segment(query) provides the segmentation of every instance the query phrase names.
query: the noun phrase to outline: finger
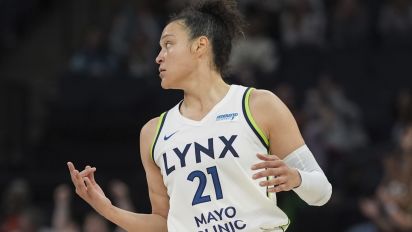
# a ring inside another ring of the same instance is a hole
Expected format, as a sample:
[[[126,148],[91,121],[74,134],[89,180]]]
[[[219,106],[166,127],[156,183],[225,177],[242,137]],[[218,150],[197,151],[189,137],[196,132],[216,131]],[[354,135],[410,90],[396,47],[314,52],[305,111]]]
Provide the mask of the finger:
[[[93,166],[94,171],[90,173],[89,177],[92,184],[96,184],[95,178],[94,175],[94,173],[98,170],[94,167]]]
[[[72,173],[75,169],[76,171],[74,164],[71,162],[67,162],[67,167],[68,165],[69,171]]]
[[[253,179],[257,179],[265,177],[280,176],[284,173],[284,170],[281,168],[271,168],[255,173],[252,177]]]
[[[89,165],[87,168],[80,172],[80,176],[83,177],[88,176],[97,170],[95,169],[97,168],[91,168]]]
[[[267,180],[259,182],[259,185],[263,187],[269,187],[276,186],[284,184],[286,184],[286,180],[288,180],[284,177],[282,176],[280,177],[276,177],[269,180]]]
[[[267,168],[275,168],[280,167],[284,165],[284,162],[280,160],[276,160],[272,161],[266,161],[255,164],[250,168],[253,170],[255,170]]]
[[[280,184],[282,185],[275,186],[267,189],[267,192],[274,193],[285,191],[288,191],[289,190],[287,185],[285,184]]]
[[[69,169],[71,177],[72,182],[75,183],[76,181],[75,175],[75,171],[77,171],[74,166],[73,163],[69,162],[68,161],[67,165]]]
[[[76,187],[76,193],[80,195],[85,193],[87,190],[87,188],[82,177],[80,175],[79,171],[75,170],[74,173],[74,183]]]
[[[258,152],[257,157],[260,159],[266,161],[280,160],[281,159],[277,156],[275,155],[259,154]]]
[[[91,182],[90,178],[86,177],[83,177],[83,180],[87,186],[87,193],[90,197],[91,196],[95,193],[95,188],[93,184]]]

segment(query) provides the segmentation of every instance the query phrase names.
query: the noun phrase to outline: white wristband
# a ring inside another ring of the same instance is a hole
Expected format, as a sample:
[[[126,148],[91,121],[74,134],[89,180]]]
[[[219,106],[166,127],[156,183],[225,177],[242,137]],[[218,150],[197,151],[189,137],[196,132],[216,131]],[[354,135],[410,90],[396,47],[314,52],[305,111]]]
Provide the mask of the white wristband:
[[[332,187],[326,177],[324,173],[316,161],[313,155],[307,146],[303,145],[288,155],[284,158],[284,162],[290,167],[297,169],[301,177],[301,184],[297,188],[293,189],[298,195],[300,198],[310,205],[319,206],[323,205],[330,199],[332,192]]]

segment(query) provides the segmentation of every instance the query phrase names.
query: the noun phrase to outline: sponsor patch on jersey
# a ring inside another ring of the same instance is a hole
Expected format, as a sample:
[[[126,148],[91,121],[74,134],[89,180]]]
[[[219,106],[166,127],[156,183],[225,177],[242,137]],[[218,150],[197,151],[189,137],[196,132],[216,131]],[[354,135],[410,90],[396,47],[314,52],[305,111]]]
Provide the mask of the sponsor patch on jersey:
[[[216,117],[216,121],[233,121],[237,120],[238,116],[238,113],[226,113],[228,114],[223,114],[219,115]]]

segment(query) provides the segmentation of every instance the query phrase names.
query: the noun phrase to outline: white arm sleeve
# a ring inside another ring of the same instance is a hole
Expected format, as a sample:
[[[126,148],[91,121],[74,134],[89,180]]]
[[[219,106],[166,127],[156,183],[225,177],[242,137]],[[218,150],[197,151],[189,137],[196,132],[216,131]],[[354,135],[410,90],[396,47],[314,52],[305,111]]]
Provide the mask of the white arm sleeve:
[[[297,169],[301,177],[301,185],[293,190],[303,200],[310,205],[317,206],[323,205],[328,202],[331,196],[332,192],[332,187],[327,178],[315,159],[312,153],[306,145],[303,145],[288,155],[284,158],[284,162],[290,167]]]

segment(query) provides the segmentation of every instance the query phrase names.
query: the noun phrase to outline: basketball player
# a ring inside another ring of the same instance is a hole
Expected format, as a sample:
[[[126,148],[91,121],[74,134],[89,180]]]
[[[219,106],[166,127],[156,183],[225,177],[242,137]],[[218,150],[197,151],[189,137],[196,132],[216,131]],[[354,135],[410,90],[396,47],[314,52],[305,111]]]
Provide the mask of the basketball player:
[[[187,8],[169,22],[164,29],[160,39],[161,50],[155,60],[159,65],[161,85],[164,89],[180,89],[184,91],[184,98],[177,105],[160,116],[151,120],[142,128],[140,138],[141,159],[145,169],[152,208],[152,214],[137,214],[114,207],[94,179],[95,167],[88,166],[80,173],[70,161],[68,165],[77,194],[93,207],[96,211],[114,223],[129,231],[209,232],[224,231],[285,231],[290,222],[288,218],[276,204],[276,192],[293,190],[306,202],[311,205],[324,205],[331,196],[332,187],[303,140],[293,116],[284,104],[272,92],[226,84],[221,76],[225,72],[231,49],[232,40],[241,34],[241,17],[234,0],[207,0]]]

